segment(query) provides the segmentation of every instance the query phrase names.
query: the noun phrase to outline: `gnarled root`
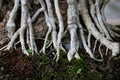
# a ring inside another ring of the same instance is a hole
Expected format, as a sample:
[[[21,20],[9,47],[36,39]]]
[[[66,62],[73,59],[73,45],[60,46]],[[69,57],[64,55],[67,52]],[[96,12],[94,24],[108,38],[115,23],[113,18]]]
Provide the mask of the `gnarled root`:
[[[77,22],[77,1],[75,0],[76,1],[72,0],[67,0],[68,6],[67,14],[68,18],[68,29],[70,33],[71,40],[70,41],[70,50],[68,52],[67,56],[69,61],[71,61],[71,58],[72,60],[74,53],[75,55],[75,56],[78,60],[80,58],[77,52],[79,47],[79,43],[77,33],[77,27],[78,29]]]
[[[48,38],[50,34],[51,33],[53,28],[52,27],[49,17],[49,16],[46,9],[45,8],[45,4],[43,0],[39,0],[40,3],[43,8],[44,6],[45,11],[44,9],[45,20],[48,27],[48,29],[47,34],[46,34],[44,43],[43,47],[40,51],[40,53],[43,52],[45,54],[46,47]]]
[[[14,0],[14,4],[15,2],[14,7],[9,16],[9,19],[6,25],[6,27],[8,31],[8,37],[11,38],[14,34],[16,26],[15,24],[15,20],[17,13],[17,11],[19,7],[19,2],[21,1],[17,0]]]
[[[30,43],[29,49],[33,50],[32,51],[32,53],[33,55],[35,50],[35,53],[38,53],[37,47],[35,42],[33,30],[32,25],[32,19],[30,18],[30,14],[28,14],[28,24],[29,32],[29,36],[28,36],[30,40],[29,43],[30,41],[29,45]]]
[[[59,32],[57,36],[55,21],[55,18],[54,17],[52,8],[50,0],[45,0],[47,7],[47,11],[45,8],[44,12],[46,23],[48,27],[48,31],[46,35],[43,47],[41,51],[40,52],[42,51],[44,54],[45,52],[46,47],[48,36],[49,38],[50,32],[52,36],[52,40],[54,48],[57,52],[55,57],[56,59],[57,62],[59,58],[60,48],[64,50],[65,51],[61,45],[60,46],[62,37],[63,34],[64,28],[62,17],[59,9],[58,0],[54,0],[54,3],[57,16],[59,23]],[[45,7],[45,5],[43,1],[42,1],[39,3]]]
[[[60,10],[58,0],[54,0],[55,9],[58,20],[59,24],[58,27],[59,25],[59,30],[57,38],[58,38],[57,40],[57,44],[56,48],[57,46],[57,51],[56,55],[57,55],[56,61],[58,61],[60,52],[60,48],[61,49],[64,51],[66,50],[62,47],[61,40],[63,35],[64,29],[64,25],[61,13],[60,14]]]
[[[105,37],[102,35],[100,33],[96,28],[92,22],[91,18],[90,17],[87,9],[85,5],[86,5],[86,2],[83,0],[79,0],[80,2],[81,7],[81,11],[80,12],[84,22],[86,26],[88,31],[90,31],[93,36],[102,44],[104,45],[111,50],[112,50],[112,56],[114,56],[118,54],[119,52],[119,44],[116,42],[114,42],[110,41],[108,37]],[[104,25],[104,27],[105,27],[105,26]]]
[[[24,37],[25,31],[28,27],[29,31],[28,30],[29,34],[29,36],[28,36],[30,41],[29,45],[30,44],[29,48],[32,49],[32,55],[35,51],[37,54],[37,48],[35,42],[34,35],[32,27],[32,21],[30,17],[29,10],[28,12],[28,8],[27,4],[28,6],[27,2],[28,4],[27,0],[21,0],[21,7],[22,7],[21,11],[22,9],[21,14],[21,26],[14,34],[11,38],[11,41],[8,43],[9,44],[0,49],[3,50],[3,49],[6,50],[11,50],[9,49],[13,48],[15,41],[18,36],[19,35],[20,35],[20,39],[22,51],[24,54],[29,55],[29,54],[25,46],[25,42]],[[8,23],[14,20],[15,19],[11,20],[13,19],[9,19],[8,22]],[[9,32],[15,32],[13,30]],[[16,0],[14,1],[18,1],[20,0]],[[14,14],[16,14],[15,12]],[[16,10],[16,7],[15,8]]]

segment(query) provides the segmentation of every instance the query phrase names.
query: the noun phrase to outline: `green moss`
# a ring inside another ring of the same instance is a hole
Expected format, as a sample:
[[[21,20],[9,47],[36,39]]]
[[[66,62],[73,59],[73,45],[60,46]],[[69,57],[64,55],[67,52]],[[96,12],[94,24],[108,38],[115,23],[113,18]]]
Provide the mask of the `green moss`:
[[[38,75],[39,77],[39,79],[44,80],[52,80],[50,79],[57,80],[77,80],[81,79],[88,80],[100,80],[98,75],[97,75],[93,73],[89,70],[89,66],[83,61],[85,60],[80,59],[78,60],[74,59],[70,62],[68,62],[67,58],[66,53],[62,52],[64,53],[61,53],[60,60],[57,62],[56,63],[53,59],[52,61],[52,58],[48,57],[48,55],[39,55],[42,57],[39,57],[38,61],[37,59],[37,68],[39,68],[39,71],[41,75]],[[36,78],[37,80],[38,78],[38,77]],[[81,77],[82,75],[82,79]]]
[[[33,50],[32,52],[32,49],[30,49],[26,51],[30,54],[32,54]]]

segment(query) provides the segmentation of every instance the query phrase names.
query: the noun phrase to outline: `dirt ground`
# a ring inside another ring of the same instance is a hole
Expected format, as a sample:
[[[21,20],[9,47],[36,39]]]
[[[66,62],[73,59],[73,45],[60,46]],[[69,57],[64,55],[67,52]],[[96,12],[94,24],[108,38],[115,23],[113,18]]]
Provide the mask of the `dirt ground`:
[[[97,62],[91,59],[90,58],[85,52],[83,49],[80,49],[80,53],[81,59],[78,60],[74,59],[70,62],[68,62],[67,58],[66,53],[61,53],[61,56],[59,61],[57,62],[56,63],[54,59],[53,61],[53,55],[51,54],[50,53],[45,55],[43,54],[36,55],[32,56],[33,55],[29,56],[23,55],[20,48],[19,49],[19,45],[18,45],[16,50],[6,51],[0,51],[0,80],[120,80],[120,61],[120,57],[113,58],[112,60],[109,60],[107,56],[105,59],[107,59],[102,62]]]

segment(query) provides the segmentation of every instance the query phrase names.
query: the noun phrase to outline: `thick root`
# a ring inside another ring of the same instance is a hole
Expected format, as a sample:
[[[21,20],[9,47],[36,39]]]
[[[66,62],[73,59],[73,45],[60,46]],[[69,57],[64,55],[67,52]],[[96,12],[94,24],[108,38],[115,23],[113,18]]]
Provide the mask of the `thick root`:
[[[64,29],[64,25],[61,13],[60,14],[60,10],[58,0],[54,0],[55,9],[58,20],[59,24],[59,30],[57,38],[58,38],[57,41],[57,51],[56,55],[57,55],[56,61],[60,60],[59,59],[60,50],[61,48],[64,52],[65,50],[62,46],[61,42],[63,35]]]
[[[93,36],[98,40],[100,41],[100,43],[104,45],[111,50],[112,50],[112,56],[114,56],[118,54],[119,52],[119,44],[116,42],[112,42],[108,39],[110,38],[105,37],[102,35],[100,33],[95,27],[93,24],[88,12],[88,11],[85,5],[87,3],[83,0],[78,0],[82,3],[80,3],[81,7],[81,11],[80,12],[86,26],[88,30],[89,31],[90,31]]]
[[[78,60],[80,58],[77,52],[79,47],[79,43],[77,33],[77,29],[78,27],[76,23],[77,23],[77,1],[69,0],[67,0],[68,6],[67,14],[68,18],[68,22],[67,20],[68,24],[68,29],[70,33],[70,39],[71,37],[70,44],[70,50],[68,51],[68,55],[67,56],[69,61],[71,61],[71,58],[72,60],[74,53],[75,55],[75,56]]]
[[[21,6],[22,8],[21,11],[22,9],[21,14],[22,14],[21,19],[21,27],[14,33],[14,31],[13,30],[11,31],[10,32],[15,34],[13,36],[12,34],[11,41],[8,43],[9,44],[4,47],[0,49],[1,50],[5,49],[3,50],[9,50],[14,47],[15,41],[19,34],[20,36],[20,41],[22,50],[24,54],[29,55],[29,54],[27,50],[25,45],[24,34],[26,29],[28,28],[29,29],[28,33],[29,33],[28,37],[29,37],[28,41],[30,38],[29,44],[30,42],[29,46],[30,44],[29,48],[32,49],[32,55],[35,51],[35,53],[39,53],[37,51],[37,47],[35,42],[34,35],[32,27],[32,21],[30,17],[29,10],[28,12],[27,0],[21,0]],[[13,11],[16,16],[16,14],[14,10],[13,9],[12,13]],[[18,1],[20,0],[16,0],[14,1]],[[8,22],[9,24],[9,20],[10,20],[9,18]],[[15,10],[17,6],[18,7],[17,5],[15,8]]]
[[[32,56],[34,53],[35,50],[35,53],[38,53],[37,47],[35,42],[33,30],[32,25],[32,21],[30,17],[30,14],[28,14],[28,21],[29,33],[30,43],[30,47],[32,50]]]
[[[13,35],[15,31],[16,25],[15,24],[15,20],[17,13],[17,11],[19,7],[19,0],[14,0],[14,4],[15,2],[13,10],[11,11],[9,19],[6,25],[6,27],[8,31],[8,36],[10,39]]]

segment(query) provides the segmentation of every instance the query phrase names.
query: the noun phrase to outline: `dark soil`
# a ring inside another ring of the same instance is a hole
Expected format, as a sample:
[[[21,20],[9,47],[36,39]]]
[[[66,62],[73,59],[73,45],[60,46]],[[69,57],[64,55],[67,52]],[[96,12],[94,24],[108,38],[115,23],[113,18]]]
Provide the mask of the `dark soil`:
[[[74,59],[70,62],[68,62],[66,55],[66,53],[61,53],[60,61],[56,62],[53,59],[53,55],[49,53],[50,54],[41,54],[32,56],[27,56],[22,53],[20,48],[19,47],[15,50],[7,51],[0,51],[0,80],[120,80],[120,57],[117,57],[111,60],[107,59],[108,58],[102,62],[97,62],[89,58],[89,56],[83,51],[85,50],[80,49],[81,52],[80,53],[81,59],[79,60]]]

